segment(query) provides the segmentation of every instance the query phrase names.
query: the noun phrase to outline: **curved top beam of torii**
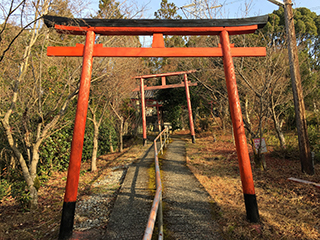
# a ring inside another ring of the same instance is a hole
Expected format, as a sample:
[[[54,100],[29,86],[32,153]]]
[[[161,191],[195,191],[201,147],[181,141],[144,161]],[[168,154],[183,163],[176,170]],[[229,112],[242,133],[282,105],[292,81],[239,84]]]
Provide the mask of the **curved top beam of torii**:
[[[47,15],[43,17],[47,27],[53,27],[60,33],[79,35],[85,35],[87,31],[92,31],[97,34],[106,35],[151,35],[155,33],[161,33],[165,35],[219,35],[222,30],[227,30],[229,35],[233,35],[253,33],[258,29],[263,28],[266,24],[268,20],[268,15],[265,15],[256,17],[233,19],[164,19],[166,20],[158,19],[90,19],[70,18]]]
[[[86,19],[68,18],[48,15],[43,17],[46,25],[49,27],[54,27],[58,33],[77,35],[84,35],[90,32],[102,35],[153,35],[153,39],[152,48],[122,47],[105,47],[101,44],[94,44],[93,49],[93,57],[222,57],[223,55],[221,46],[216,47],[196,48],[191,47],[167,48],[165,46],[163,35],[220,35],[221,32],[227,31],[228,35],[245,34],[254,33],[257,29],[261,28],[268,22],[268,15],[256,17],[235,19],[218,19],[174,20],[169,19],[165,20],[151,19]],[[47,52],[47,56],[65,56],[82,57],[84,53],[84,45],[77,43],[75,47],[48,47]],[[265,56],[266,52],[265,48],[257,47],[247,48],[231,46],[231,53],[232,57],[252,57]]]

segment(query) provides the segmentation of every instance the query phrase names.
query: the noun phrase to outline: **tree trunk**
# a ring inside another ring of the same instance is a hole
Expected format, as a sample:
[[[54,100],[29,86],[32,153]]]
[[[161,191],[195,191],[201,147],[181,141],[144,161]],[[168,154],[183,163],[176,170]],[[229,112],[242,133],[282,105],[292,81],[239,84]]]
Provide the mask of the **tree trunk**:
[[[119,152],[122,152],[123,150],[123,121],[124,123],[123,118],[122,116],[120,119],[120,124],[119,139]]]
[[[305,110],[301,81],[299,62],[297,47],[293,15],[292,2],[291,0],[284,0],[285,5],[284,10],[286,30],[287,34],[288,42],[288,52],[290,64],[290,71],[292,86],[294,102],[296,118],[300,155],[301,167],[302,171],[310,175],[314,175],[314,168],[312,160],[309,141],[307,131],[307,126]]]
[[[29,186],[30,196],[31,200],[30,198],[30,209],[33,210],[37,209],[38,205],[38,191],[36,187],[35,188],[34,184],[31,186]]]
[[[29,170],[31,177],[32,182],[27,182],[29,189],[31,199],[30,202],[30,209],[32,210],[37,209],[38,205],[38,191],[40,187],[40,182],[37,176],[37,167],[39,160],[40,156],[39,155],[39,148],[42,141],[39,138],[38,140],[32,147],[32,159],[30,159],[31,163],[29,169]]]
[[[316,116],[317,122],[317,126],[318,132],[320,130],[320,126],[319,115],[319,111],[317,107],[317,105],[314,99],[313,101],[314,109],[314,113]]]
[[[114,151],[112,140],[112,135],[110,130],[109,135],[109,144],[110,152],[113,153]]]
[[[94,123],[94,129],[93,146],[92,158],[91,165],[91,171],[93,172],[97,170],[97,163],[96,165],[97,160],[98,144],[99,128],[98,124]]]
[[[228,103],[225,103],[227,104],[223,104],[225,105],[221,107],[224,107],[224,110],[222,110],[222,116],[221,120],[222,122],[224,135],[226,134],[227,126],[227,121],[229,109]]]
[[[273,98],[271,98],[271,107],[270,112],[271,110],[272,117],[274,124],[274,125],[278,138],[279,139],[281,148],[284,149],[286,148],[286,144],[284,135],[282,131],[282,123],[279,122],[279,117],[276,116],[275,109],[274,105]]]
[[[20,164],[24,178],[29,188],[31,200],[33,207],[37,205],[37,193],[35,193],[33,187],[34,183],[34,179],[31,174],[30,169],[33,169],[31,164],[29,170],[28,167],[26,163],[26,161],[21,153],[16,146],[15,142],[14,141],[13,136],[11,132],[11,128],[8,122],[8,119],[4,118],[1,122],[5,130],[7,139],[10,146],[15,156],[18,160]],[[33,201],[33,197],[36,197],[34,200]],[[31,162],[33,162],[32,159]],[[32,190],[32,195],[31,193]]]
[[[279,138],[281,148],[284,149],[286,148],[286,143],[284,135],[282,131],[279,123],[277,122],[279,121],[275,122],[274,121],[276,132],[277,132],[278,140]]]
[[[260,153],[261,154],[257,154],[259,153],[254,151],[254,160],[256,169],[258,169],[262,171],[266,170],[266,166],[265,155]]]
[[[250,139],[253,150],[253,155],[255,164],[255,168],[260,170],[262,171],[266,170],[266,166],[265,155],[259,152],[261,151],[259,148],[257,152],[257,148],[256,150],[255,146],[252,134],[250,132]]]
[[[13,155],[11,155],[10,158],[10,168],[12,169],[16,169],[16,161]]]

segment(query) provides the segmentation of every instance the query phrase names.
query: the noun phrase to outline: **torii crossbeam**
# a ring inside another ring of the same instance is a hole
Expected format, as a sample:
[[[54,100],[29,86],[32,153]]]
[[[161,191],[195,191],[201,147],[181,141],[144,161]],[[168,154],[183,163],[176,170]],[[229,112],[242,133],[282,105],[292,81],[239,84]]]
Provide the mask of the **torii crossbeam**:
[[[83,64],[74,129],[63,209],[59,239],[66,239],[72,235],[73,223],[78,187],[81,159],[88,104],[93,57],[223,57],[227,88],[236,146],[247,216],[250,221],[259,222],[259,216],[247,143],[242,116],[232,57],[260,57],[266,55],[266,49],[262,47],[250,47],[242,48],[231,45],[229,41],[229,35],[233,35],[254,33],[258,29],[263,27],[268,22],[268,15],[260,17],[233,19],[167,20],[125,19],[75,19],[52,16],[44,16],[45,24],[49,27],[54,27],[57,32],[65,34],[86,35],[86,45],[78,44],[74,47],[48,47],[47,56],[60,56],[83,57]],[[220,35],[220,46],[211,48],[165,48],[163,35]],[[95,34],[108,35],[153,35],[153,43],[151,48],[122,48],[104,47],[99,44],[95,44]]]
[[[191,83],[187,78],[187,74],[193,73],[197,71],[198,70],[188,70],[190,71],[173,72],[157,74],[145,75],[133,77],[136,79],[140,79],[140,89],[138,88],[134,89],[133,92],[136,91],[140,91],[141,95],[142,122],[143,128],[143,145],[145,145],[147,140],[146,122],[145,103],[144,91],[147,90],[156,90],[172,88],[185,87],[187,104],[188,107],[189,123],[192,142],[195,143],[195,135],[194,124],[193,120],[191,102],[190,97],[189,86],[195,86],[198,84],[196,83]],[[176,84],[166,84],[166,77],[173,76],[177,76],[179,75],[183,75],[184,77],[184,83]],[[161,77],[161,85],[146,87],[148,86],[144,86],[144,81],[145,79],[154,78],[159,78],[157,77]]]

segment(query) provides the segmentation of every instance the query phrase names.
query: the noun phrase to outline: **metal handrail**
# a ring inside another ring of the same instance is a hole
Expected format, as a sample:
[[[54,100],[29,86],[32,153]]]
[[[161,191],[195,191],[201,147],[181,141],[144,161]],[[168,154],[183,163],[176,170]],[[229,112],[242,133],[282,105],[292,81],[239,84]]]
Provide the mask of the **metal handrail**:
[[[151,210],[149,215],[149,219],[146,227],[144,235],[143,240],[150,240],[152,237],[153,232],[156,219],[158,212],[159,234],[158,239],[161,240],[163,239],[163,225],[162,204],[162,189],[160,171],[159,163],[158,158],[158,153],[161,151],[163,154],[163,148],[165,147],[169,137],[169,131],[167,127],[154,139],[154,145],[155,163],[156,185],[156,192]],[[160,139],[160,148],[158,152],[157,148],[157,140]],[[162,137],[164,138],[162,141]]]

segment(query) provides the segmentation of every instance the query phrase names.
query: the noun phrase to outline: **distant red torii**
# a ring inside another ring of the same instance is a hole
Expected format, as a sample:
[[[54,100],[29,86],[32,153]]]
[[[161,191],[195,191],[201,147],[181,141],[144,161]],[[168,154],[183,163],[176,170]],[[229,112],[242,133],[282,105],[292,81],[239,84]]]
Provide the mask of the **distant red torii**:
[[[139,91],[140,89],[141,97],[141,102],[143,130],[143,144],[145,145],[147,140],[146,119],[145,106],[145,102],[144,91],[147,90],[156,90],[172,88],[185,87],[187,103],[189,116],[190,131],[193,144],[194,142],[195,144],[195,135],[194,124],[193,120],[191,102],[190,97],[189,86],[197,86],[197,83],[191,83],[191,82],[187,80],[187,74],[194,73],[198,71],[196,70],[191,70],[187,71],[173,72],[156,74],[137,76],[133,78],[138,79],[140,79],[140,88],[141,89],[137,88],[131,91],[135,92],[133,91]],[[177,76],[179,75],[184,75],[184,83],[176,84],[166,84],[166,77],[171,76]],[[144,86],[144,79],[153,78],[159,78],[157,77],[161,77],[161,85],[146,87],[148,86]],[[157,114],[159,114],[158,111],[157,109]]]
[[[146,104],[145,107],[156,107],[157,111],[158,128],[159,131],[161,131],[161,123],[159,111],[159,107],[160,107],[164,106],[157,101],[159,100],[151,99],[145,99]],[[133,98],[131,98],[132,103],[134,101],[139,101],[139,99]],[[139,91],[139,87],[138,90],[136,91]],[[148,103],[149,102],[151,103]],[[157,103],[154,103],[155,102]],[[142,115],[143,117],[143,114]]]

